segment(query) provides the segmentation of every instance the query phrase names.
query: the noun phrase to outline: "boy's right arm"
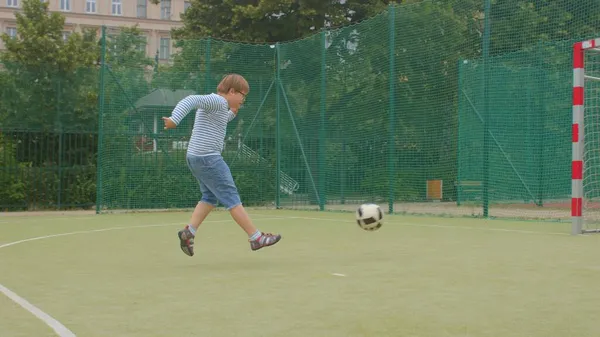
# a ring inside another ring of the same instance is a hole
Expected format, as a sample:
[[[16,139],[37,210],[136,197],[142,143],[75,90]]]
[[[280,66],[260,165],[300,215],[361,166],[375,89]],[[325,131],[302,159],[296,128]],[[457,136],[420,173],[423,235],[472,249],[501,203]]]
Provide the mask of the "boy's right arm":
[[[212,112],[218,110],[219,106],[219,101],[215,99],[209,95],[189,95],[180,101],[175,107],[170,117],[162,117],[165,122],[165,127],[167,129],[176,127],[187,115],[191,111],[200,108],[208,112]]]

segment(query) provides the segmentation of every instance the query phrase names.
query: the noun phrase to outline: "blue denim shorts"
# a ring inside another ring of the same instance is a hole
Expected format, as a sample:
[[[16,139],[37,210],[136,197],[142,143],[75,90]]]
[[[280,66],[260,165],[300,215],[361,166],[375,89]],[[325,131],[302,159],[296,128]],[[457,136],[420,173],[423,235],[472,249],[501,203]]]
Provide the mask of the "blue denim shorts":
[[[187,163],[190,170],[199,183],[202,197],[200,201],[217,207],[217,201],[229,210],[230,209],[241,204],[241,200],[236,186],[233,180],[231,172],[228,166],[221,155],[215,154],[216,155],[198,156],[186,156]]]

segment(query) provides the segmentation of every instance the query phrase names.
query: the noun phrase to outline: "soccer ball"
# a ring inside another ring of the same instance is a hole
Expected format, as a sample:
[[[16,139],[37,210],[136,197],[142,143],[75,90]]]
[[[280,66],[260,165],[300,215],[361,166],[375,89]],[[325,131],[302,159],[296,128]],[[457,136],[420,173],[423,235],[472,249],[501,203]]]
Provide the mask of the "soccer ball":
[[[365,230],[372,231],[379,229],[383,223],[383,213],[381,209],[378,205],[374,204],[363,204],[356,210],[356,219],[359,227]]]

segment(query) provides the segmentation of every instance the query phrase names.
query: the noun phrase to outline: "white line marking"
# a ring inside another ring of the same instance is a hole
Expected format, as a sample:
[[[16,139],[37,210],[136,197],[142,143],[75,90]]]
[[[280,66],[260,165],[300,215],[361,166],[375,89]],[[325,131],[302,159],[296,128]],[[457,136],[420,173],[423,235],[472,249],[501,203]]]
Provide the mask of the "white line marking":
[[[30,238],[12,242],[0,245],[0,249],[3,248],[23,243],[33,241],[57,237],[68,236],[72,235],[90,233],[99,232],[103,232],[116,230],[120,230],[132,228],[140,228],[159,227],[170,226],[178,224],[181,225],[180,221],[179,223],[158,224],[154,225],[143,225],[135,226],[119,227],[103,228],[105,229],[88,230],[71,232],[56,234],[44,236]]]
[[[26,300],[2,285],[0,283],[0,291],[13,301],[34,315],[45,323],[56,332],[57,335],[61,337],[76,337],[76,335],[58,321],[30,303]]]
[[[332,273],[333,276],[346,277],[346,276],[345,274],[337,273]]]
[[[110,231],[117,230],[134,229],[139,228],[162,227],[177,225],[182,225],[184,222],[178,222],[176,223],[158,224],[148,225],[128,226],[114,227],[92,230],[86,230],[63,233],[30,238],[3,244],[0,245],[0,249],[11,246],[27,242],[34,241],[56,237],[68,236],[72,235],[81,234]],[[233,221],[233,219],[229,219],[225,220],[205,220],[204,222],[210,223],[214,223],[227,222]],[[280,217],[271,217],[269,218],[260,218],[260,220],[280,220]]]
[[[58,321],[4,286],[0,283],[0,291],[10,299],[41,320],[56,332],[59,337],[76,337],[76,335]],[[27,242],[57,237],[67,236],[79,234],[102,232],[118,230],[157,227],[163,227],[177,225],[182,225],[182,221],[176,223],[145,225],[121,227],[115,227],[92,230],[70,232],[43,236],[30,238],[7,243],[0,245],[0,249]],[[210,220],[204,221],[213,223],[234,221],[231,219],[226,220]],[[274,217],[272,218],[262,218],[259,220],[280,220],[280,217]]]

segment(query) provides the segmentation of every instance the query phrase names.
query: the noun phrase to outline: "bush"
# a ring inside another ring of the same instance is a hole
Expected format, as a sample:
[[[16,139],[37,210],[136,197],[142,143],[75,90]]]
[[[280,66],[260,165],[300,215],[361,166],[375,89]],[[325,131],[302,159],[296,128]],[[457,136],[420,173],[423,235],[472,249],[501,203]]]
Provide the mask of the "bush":
[[[244,205],[249,206],[267,206],[274,202],[276,190],[275,173],[275,169],[267,166],[256,163],[248,163],[240,162],[234,164],[231,169],[233,177]]]
[[[27,205],[25,200],[26,194],[26,186],[21,172],[27,165],[17,162],[15,154],[15,144],[9,139],[0,134],[0,186],[3,186],[0,190],[0,207],[4,209],[16,207],[20,209],[26,209]]]
[[[185,151],[165,153],[160,152],[154,153],[138,154],[126,162],[118,163],[105,163],[103,167],[102,197],[101,204],[104,209],[142,209],[165,208],[187,208],[194,207],[201,198],[201,194],[198,183],[185,164]],[[244,205],[251,206],[269,205],[275,198],[274,170],[260,164],[242,162],[238,160],[231,168],[232,174]]]
[[[0,208],[13,211],[39,209],[49,209],[88,208],[95,205],[96,195],[96,168],[94,164],[84,165],[76,165],[59,168],[55,163],[43,162],[36,165],[31,162],[19,162],[17,158],[16,143],[7,137],[0,134],[0,187]]]

